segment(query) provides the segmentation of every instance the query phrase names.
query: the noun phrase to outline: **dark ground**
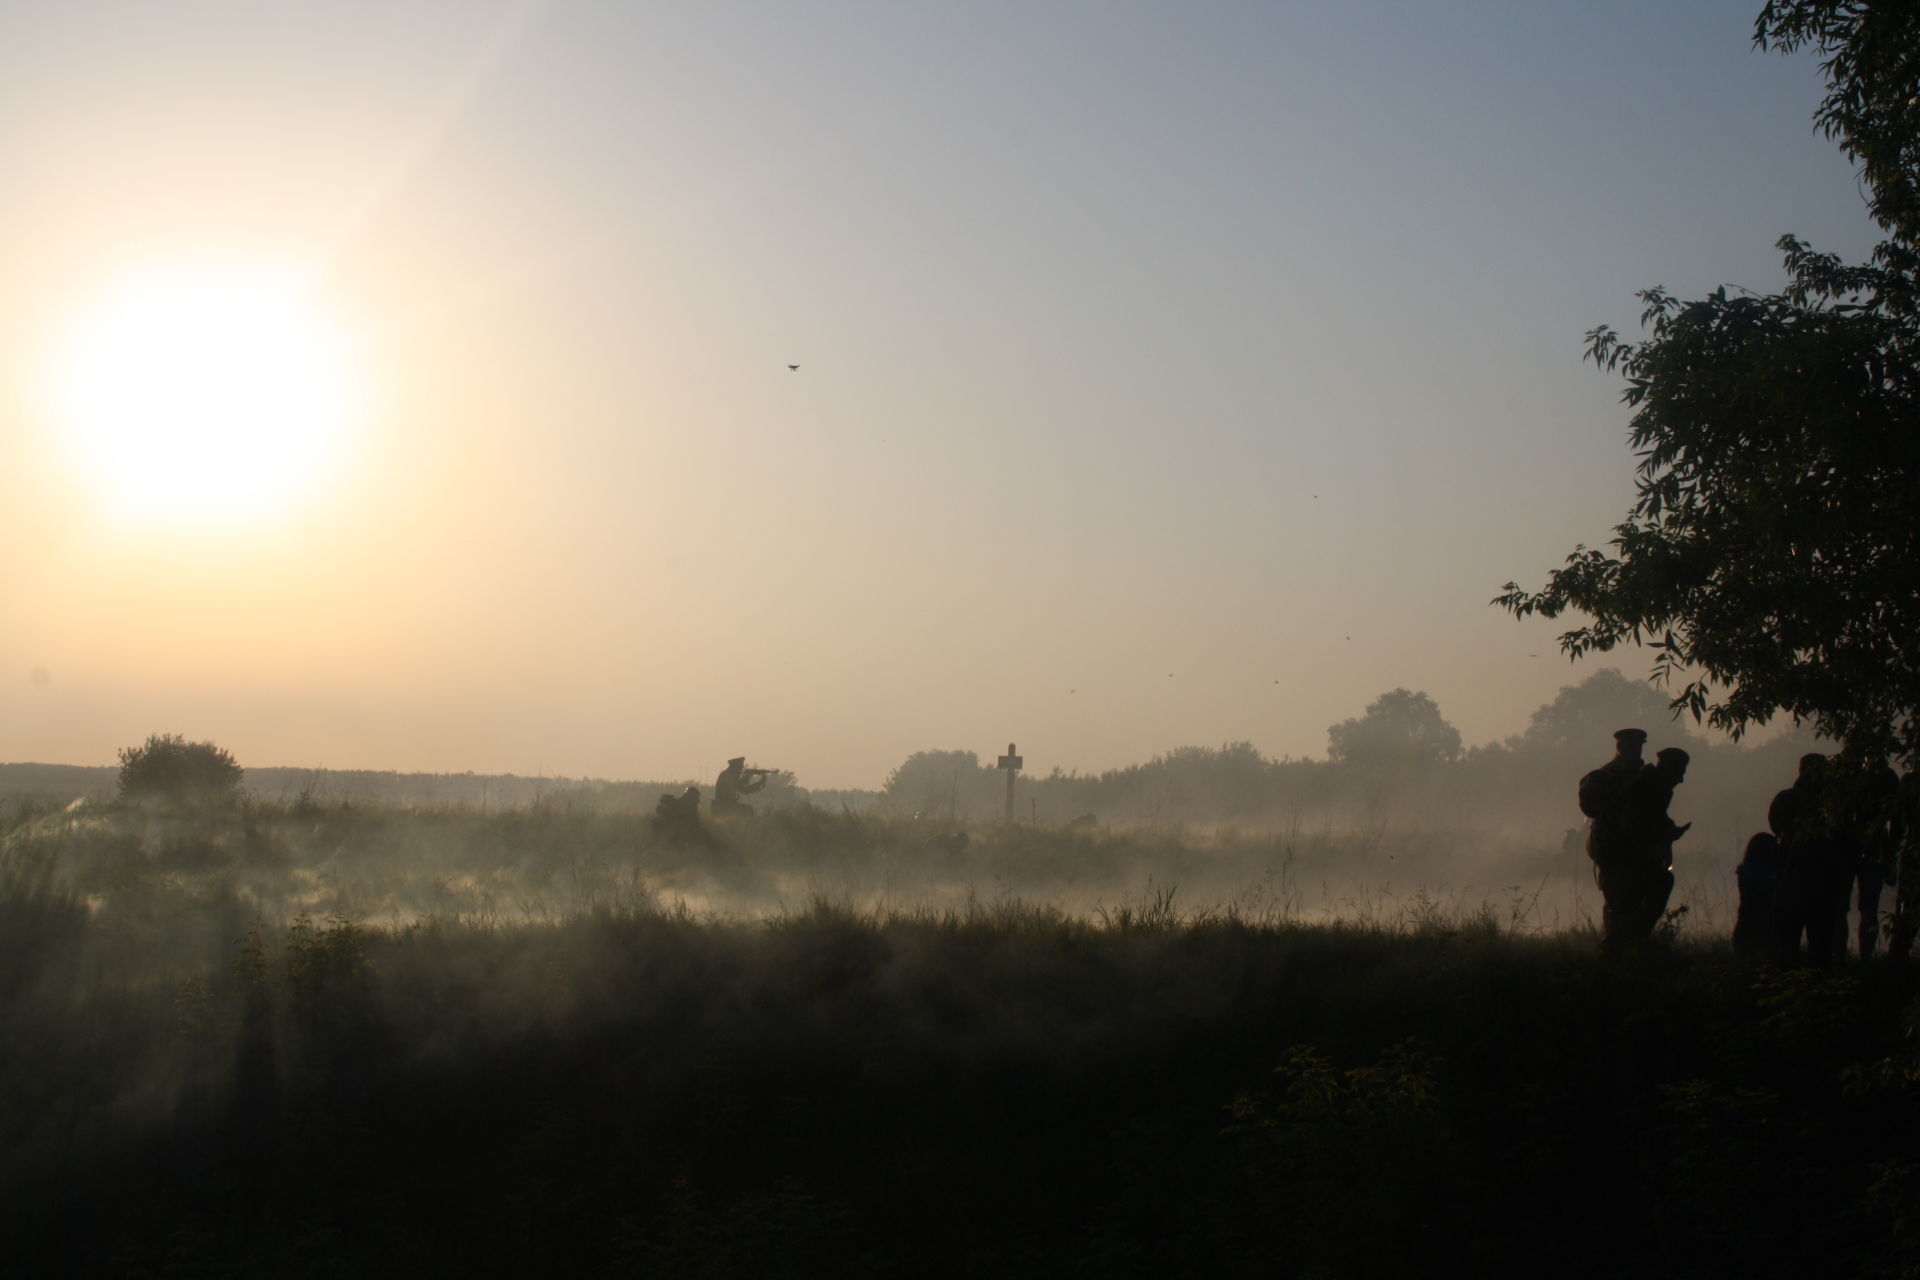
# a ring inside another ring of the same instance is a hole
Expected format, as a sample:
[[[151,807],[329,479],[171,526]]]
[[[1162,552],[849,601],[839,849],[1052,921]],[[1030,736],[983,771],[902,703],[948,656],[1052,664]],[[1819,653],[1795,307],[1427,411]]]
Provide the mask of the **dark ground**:
[[[1014,903],[957,914],[877,917],[825,906],[765,923],[715,923],[666,912],[597,912],[546,926],[423,925],[393,933],[311,923],[249,940],[185,985],[99,968],[95,922],[58,895],[16,893],[6,906],[0,984],[0,1253],[18,1275],[1345,1276],[1472,1273],[1595,1276],[1920,1275],[1919,1068],[1914,980],[1875,968],[1832,976],[1747,969],[1713,946],[1664,947],[1608,967],[1587,936],[1513,937],[1486,920],[1393,932],[1124,914],[1101,928]]]

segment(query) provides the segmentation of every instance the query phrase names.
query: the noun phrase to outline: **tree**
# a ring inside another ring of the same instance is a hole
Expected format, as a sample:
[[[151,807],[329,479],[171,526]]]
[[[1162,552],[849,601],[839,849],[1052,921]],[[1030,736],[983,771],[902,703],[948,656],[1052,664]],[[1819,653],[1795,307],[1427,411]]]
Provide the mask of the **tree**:
[[[1737,736],[1782,710],[1863,756],[1893,751],[1920,759],[1920,370],[1920,259],[1912,252],[1920,217],[1914,166],[1920,68],[1920,10],[1846,0],[1768,3],[1756,26],[1756,43],[1785,50],[1813,42],[1826,54],[1831,90],[1817,120],[1864,164],[1877,216],[1893,235],[1866,266],[1848,265],[1789,236],[1780,241],[1789,282],[1781,293],[1759,297],[1721,288],[1697,301],[1680,301],[1658,288],[1641,292],[1646,340],[1629,344],[1604,325],[1588,333],[1588,359],[1625,377],[1632,449],[1638,458],[1636,500],[1605,551],[1580,546],[1537,592],[1510,582],[1494,602],[1520,617],[1585,613],[1591,622],[1561,635],[1561,648],[1575,657],[1631,642],[1654,650],[1653,678],[1678,689],[1671,704]]]
[[[981,766],[977,752],[961,750],[931,750],[915,752],[888,775],[883,793],[889,803],[912,812],[930,814],[941,813],[951,818],[971,813],[977,807],[984,807],[992,800],[990,787],[996,772]]]
[[[1188,815],[1204,814],[1219,817],[1240,817],[1253,811],[1271,797],[1273,769],[1250,742],[1236,741],[1218,747],[1184,746],[1172,749],[1133,771],[1135,784],[1156,813],[1165,803],[1173,812]]]
[[[1364,716],[1329,726],[1329,758],[1334,762],[1385,771],[1398,772],[1417,770],[1456,759],[1463,745],[1459,732],[1444,719],[1437,705],[1429,695],[1400,688],[1381,695],[1366,708]]]
[[[1847,268],[1784,239],[1791,284],[1780,296],[1742,297],[1721,290],[1684,304],[1656,289],[1642,293],[1650,339],[1630,345],[1604,327],[1590,333],[1589,358],[1628,379],[1623,401],[1634,408],[1630,439],[1639,461],[1636,502],[1605,552],[1580,546],[1536,593],[1510,582],[1496,602],[1520,617],[1579,610],[1593,621],[1561,636],[1561,647],[1574,657],[1630,641],[1655,650],[1654,678],[1684,681],[1673,703],[1736,735],[1781,710],[1863,750],[1920,746],[1911,712],[1920,699],[1920,424],[1916,416],[1920,327],[1886,308],[1868,279],[1878,268]]]
[[[1895,244],[1911,246],[1920,241],[1920,39],[1916,39],[1916,19],[1912,3],[1872,3],[1867,0],[1768,0],[1754,24],[1755,47],[1789,53],[1808,47],[1818,54],[1830,87],[1814,117],[1817,127],[1859,165],[1870,192],[1870,210]]]
[[[1646,684],[1630,680],[1612,667],[1600,668],[1581,683],[1563,687],[1552,701],[1534,710],[1525,734],[1509,744],[1534,752],[1603,756],[1612,750],[1612,732],[1622,728],[1641,726],[1660,738],[1668,737],[1659,730],[1673,715],[1668,699]],[[1661,741],[1658,745],[1678,745],[1691,751],[1697,745],[1691,735],[1681,734],[1678,742]]]
[[[209,803],[231,799],[238,791],[244,772],[230,753],[210,742],[188,742],[179,734],[152,734],[142,746],[119,750],[118,792],[123,799],[157,799],[191,803]]]

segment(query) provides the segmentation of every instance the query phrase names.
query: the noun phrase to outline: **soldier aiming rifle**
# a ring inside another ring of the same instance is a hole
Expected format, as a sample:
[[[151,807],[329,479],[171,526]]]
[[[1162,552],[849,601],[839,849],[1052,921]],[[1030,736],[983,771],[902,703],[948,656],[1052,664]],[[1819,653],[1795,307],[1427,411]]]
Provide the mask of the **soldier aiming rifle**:
[[[729,760],[726,768],[716,779],[715,792],[710,808],[712,817],[750,817],[753,813],[752,807],[744,803],[740,797],[760,791],[775,771],[767,768],[746,768],[745,757],[736,757]]]

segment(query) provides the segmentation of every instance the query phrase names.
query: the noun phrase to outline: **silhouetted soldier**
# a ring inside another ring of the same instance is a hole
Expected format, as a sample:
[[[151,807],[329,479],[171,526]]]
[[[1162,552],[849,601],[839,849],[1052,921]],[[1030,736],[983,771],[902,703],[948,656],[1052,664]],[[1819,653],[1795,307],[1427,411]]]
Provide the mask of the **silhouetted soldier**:
[[[1617,860],[1625,849],[1625,840],[1618,821],[1618,800],[1628,784],[1646,768],[1641,756],[1648,735],[1641,729],[1622,729],[1613,734],[1616,745],[1614,758],[1580,778],[1578,794],[1581,811],[1591,820],[1587,838],[1587,852],[1597,868],[1604,869],[1607,864]]]
[[[1909,766],[1901,775],[1889,834],[1894,866],[1894,898],[1888,955],[1897,963],[1905,963],[1920,931],[1920,772]]]
[[[1836,951],[1844,956],[1846,941],[1846,916],[1850,905],[1858,906],[1857,945],[1861,960],[1871,959],[1878,945],[1880,904],[1884,888],[1893,881],[1895,862],[1893,827],[1900,796],[1900,778],[1884,761],[1866,763],[1862,774],[1853,780],[1855,792],[1850,798],[1843,862],[1837,896]]]
[[[729,760],[727,767],[717,777],[711,811],[713,817],[750,817],[754,810],[739,797],[762,790],[772,769],[745,769],[745,757],[736,757]]]
[[[1841,843],[1834,834],[1832,816],[1826,811],[1828,760],[1820,752],[1802,755],[1794,785],[1776,794],[1768,813],[1769,826],[1782,844],[1782,867],[1775,907],[1777,960],[1784,965],[1796,962],[1804,934],[1809,962],[1824,967],[1837,960],[1836,941],[1844,941],[1844,930],[1838,928],[1834,905],[1844,861]]]
[[[1655,765],[1644,767],[1626,783],[1617,800],[1614,818],[1622,844],[1619,854],[1600,868],[1600,882],[1605,902],[1602,937],[1607,951],[1617,953],[1626,945],[1648,941],[1664,915],[1675,882],[1672,870],[1672,846],[1692,825],[1675,825],[1668,813],[1675,788],[1683,782],[1691,757],[1681,748],[1666,748],[1657,753]]]
[[[668,843],[704,845],[710,842],[710,836],[699,818],[700,791],[696,786],[689,786],[678,796],[664,793],[658,800],[652,820],[652,829],[655,836]]]
[[[1773,954],[1775,942],[1774,906],[1778,895],[1781,854],[1778,838],[1770,832],[1759,832],[1750,839],[1736,872],[1739,900],[1732,941],[1736,954],[1752,959],[1767,959]]]

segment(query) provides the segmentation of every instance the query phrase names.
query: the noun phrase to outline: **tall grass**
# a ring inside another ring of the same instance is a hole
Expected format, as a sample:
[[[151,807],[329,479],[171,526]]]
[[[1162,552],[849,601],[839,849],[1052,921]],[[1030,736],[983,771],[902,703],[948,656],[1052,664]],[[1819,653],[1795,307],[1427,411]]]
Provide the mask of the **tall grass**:
[[[1742,967],[1710,936],[1679,935],[1608,965],[1588,932],[1539,924],[1552,883],[1474,898],[1433,890],[1367,900],[1342,920],[1300,886],[1332,862],[1256,834],[980,832],[960,860],[929,867],[924,829],[880,819],[808,816],[722,831],[720,857],[659,844],[639,825],[579,813],[468,814],[307,805],[190,815],[140,810],[17,812],[5,818],[0,900],[11,964],[0,990],[0,1250],[27,1274],[804,1275],[1344,1275],[1527,1270],[1558,1275],[1777,1273],[1786,1267],[1897,1275],[1915,1254],[1919,1177],[1905,1145],[1920,1097],[1913,980],[1888,970],[1784,974]]]

